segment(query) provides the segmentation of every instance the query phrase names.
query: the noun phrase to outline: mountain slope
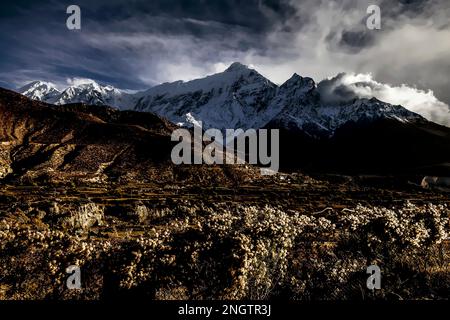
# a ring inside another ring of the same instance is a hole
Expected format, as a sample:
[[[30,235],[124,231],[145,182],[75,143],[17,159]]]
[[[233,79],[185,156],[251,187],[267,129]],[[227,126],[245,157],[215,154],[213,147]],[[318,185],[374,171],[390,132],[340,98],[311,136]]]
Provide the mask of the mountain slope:
[[[133,111],[121,111],[107,107],[78,104],[55,106],[32,100],[11,91],[0,88],[0,175],[0,179],[7,181],[57,181],[66,182],[70,181],[93,182],[124,182],[137,183],[142,182],[165,183],[193,182],[197,184],[234,183],[233,177],[244,177],[252,171],[237,174],[242,169],[216,166],[173,166],[170,156],[175,143],[171,141],[171,134],[177,127],[169,122],[151,113],[141,113]]]
[[[233,63],[226,71],[203,78],[187,82],[179,81],[160,85],[143,92],[129,94],[109,86],[103,86],[93,82],[70,87],[55,97],[53,91],[48,96],[37,89],[33,90],[34,86],[22,92],[30,98],[60,105],[79,102],[94,105],[109,105],[125,109],[152,112],[168,119],[173,123],[189,127],[201,121],[203,122],[203,128],[232,129],[240,128],[245,129],[268,126],[297,131],[302,131],[311,136],[326,136],[331,137],[338,128],[348,123],[374,121],[381,119],[394,119],[400,122],[423,121],[422,117],[399,106],[395,106],[373,99],[355,99],[334,105],[322,100],[318,89],[312,78],[305,78],[295,74],[281,86],[277,86],[256,71],[239,63]]]
[[[357,99],[341,105],[329,105],[322,102],[315,83],[311,78],[304,78],[296,74],[279,87],[275,85],[254,70],[235,62],[225,72],[189,82],[178,82],[165,84],[153,88],[141,94],[134,109],[142,111],[150,111],[165,117],[175,123],[188,126],[202,121],[204,128],[233,129],[241,128],[245,129],[269,126],[284,129],[302,131],[313,136],[332,136],[336,129],[350,122],[367,121],[382,119],[395,119],[401,122],[410,121],[423,121],[422,117],[399,106],[395,106],[373,99]]]
[[[337,129],[332,137],[313,137],[303,131],[296,131],[284,129],[280,130],[280,167],[284,170],[295,170],[301,169],[308,172],[316,172],[346,174],[394,175],[433,176],[450,176],[450,129],[427,121],[409,122],[400,122],[394,119],[383,118],[365,122],[350,122]]]
[[[191,126],[199,121],[203,121],[205,129],[212,128],[224,129],[229,128],[257,128],[263,125],[280,110],[270,109],[270,101],[276,96],[277,86],[254,70],[239,63],[234,63],[224,72],[201,79],[185,82],[178,82],[163,84],[150,89],[140,94],[135,109],[141,111],[150,111],[165,117],[171,121],[180,125]]]
[[[133,96],[123,91],[110,86],[101,85],[92,80],[79,84],[70,86],[61,92],[51,83],[39,81],[35,81],[19,89],[18,92],[26,96],[30,99],[49,103],[59,105],[74,103],[83,103],[91,105],[106,105],[114,107],[118,107],[124,109],[131,109],[134,105],[134,101]]]
[[[56,99],[61,93],[56,87],[55,85],[49,82],[38,81],[34,81],[18,89],[18,92],[24,95],[33,100],[41,101],[50,103]]]
[[[280,162],[283,169],[359,173],[408,173],[445,175],[450,177],[450,129],[428,121],[421,116],[402,107],[389,104],[375,99],[353,99],[333,104],[323,99],[313,79],[299,76],[295,74],[281,86],[277,86],[254,70],[239,63],[235,63],[223,72],[193,81],[168,83],[131,95],[115,94],[114,89],[105,90],[94,85],[78,88],[76,93],[68,92],[64,99],[56,101],[61,104],[68,101],[86,100],[93,104],[126,103],[130,109],[155,113],[168,119],[173,123],[189,127],[202,120],[204,128],[232,129],[267,128],[281,130]],[[85,108],[83,115],[89,113]]]
[[[60,105],[72,103],[83,103],[91,105],[100,105],[117,106],[123,109],[127,109],[131,105],[132,97],[128,94],[111,86],[104,86],[92,81],[93,82],[85,83],[76,86],[72,86],[63,91],[54,101],[49,101],[55,104]]]

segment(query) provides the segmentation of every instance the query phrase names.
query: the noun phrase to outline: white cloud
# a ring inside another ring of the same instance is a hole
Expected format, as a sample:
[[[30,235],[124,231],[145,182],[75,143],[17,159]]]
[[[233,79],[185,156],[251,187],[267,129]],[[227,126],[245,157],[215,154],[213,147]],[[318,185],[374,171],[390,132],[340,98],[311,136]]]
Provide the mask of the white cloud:
[[[67,78],[66,81],[69,86],[78,86],[86,84],[96,84],[96,81],[88,78],[81,78],[76,77],[72,78]]]
[[[371,74],[346,74],[342,73],[335,77],[325,80],[318,84],[319,90],[324,101],[330,103],[344,101],[352,97],[366,98],[370,98],[374,97],[382,101],[397,105],[401,105],[409,110],[419,114],[431,121],[450,127],[450,109],[448,105],[437,99],[431,90],[425,91],[403,84],[399,86],[394,86],[378,82],[374,80]]]

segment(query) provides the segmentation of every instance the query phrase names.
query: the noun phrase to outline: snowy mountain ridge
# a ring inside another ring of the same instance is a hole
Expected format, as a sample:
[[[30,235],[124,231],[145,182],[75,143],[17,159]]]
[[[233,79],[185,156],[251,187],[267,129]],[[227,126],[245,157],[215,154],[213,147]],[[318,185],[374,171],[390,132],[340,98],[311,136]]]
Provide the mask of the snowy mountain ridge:
[[[236,62],[223,72],[187,82],[179,81],[159,85],[138,93],[131,94],[110,86],[105,86],[92,82],[72,86],[60,92],[50,83],[35,81],[20,89],[19,92],[32,99],[59,105],[70,103],[82,103],[94,105],[108,105],[124,109],[155,113],[178,125],[190,127],[202,120],[204,129],[217,128],[222,130],[230,128],[255,129],[267,126],[283,128],[291,130],[300,130],[312,136],[332,136],[335,130],[349,122],[372,121],[379,119],[391,119],[402,122],[426,120],[423,117],[400,106],[395,106],[375,99],[355,99],[336,105],[332,105],[323,101],[313,79],[295,74],[281,86],[276,85],[255,70]]]
[[[33,100],[36,100],[50,103],[58,97],[61,93],[56,87],[55,85],[49,82],[39,81],[34,81],[20,88],[18,91],[22,94]]]

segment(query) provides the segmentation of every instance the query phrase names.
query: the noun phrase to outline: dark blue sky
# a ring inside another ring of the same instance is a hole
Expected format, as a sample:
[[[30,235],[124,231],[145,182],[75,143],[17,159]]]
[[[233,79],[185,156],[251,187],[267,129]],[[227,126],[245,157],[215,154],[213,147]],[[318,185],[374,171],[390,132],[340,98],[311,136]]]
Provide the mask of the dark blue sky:
[[[237,61],[252,65],[273,81],[279,83],[289,78],[294,72],[320,80],[342,72],[370,73],[379,81],[399,85],[403,83],[422,89],[432,89],[437,97],[448,104],[450,100],[449,85],[450,66],[449,21],[450,6],[447,0],[360,1],[290,0],[207,0],[97,1],[93,0],[47,1],[16,1],[2,0],[0,6],[0,86],[14,88],[33,80],[47,80],[64,87],[73,78],[88,78],[124,89],[144,89],[161,82],[181,79],[186,80],[223,70],[230,62]],[[382,30],[372,31],[365,27],[367,5],[378,3],[382,10]],[[74,3],[81,7],[82,30],[72,31],[66,28],[66,7]]]
[[[182,42],[213,41],[221,42],[219,49],[225,49],[229,55],[230,51],[264,50],[262,38],[276,22],[287,19],[293,13],[292,8],[277,1],[265,1],[265,5],[274,12],[275,16],[266,15],[261,11],[257,1],[176,1],[172,0],[134,1],[1,1],[0,40],[3,48],[0,53],[0,80],[2,85],[13,86],[28,80],[37,79],[62,82],[71,77],[81,77],[90,78],[124,88],[137,89],[165,80],[157,74],[164,73],[164,66],[172,61],[176,64],[180,58]],[[81,7],[82,29],[75,31],[68,30],[65,23],[67,18],[66,9],[69,4],[76,4]],[[195,55],[199,58],[191,64],[217,63],[221,62],[221,52],[201,52],[201,48],[190,47],[186,50],[195,50],[198,52],[182,52],[187,56]],[[142,79],[136,75],[142,73],[142,68],[148,69],[148,78]],[[179,41],[181,48],[176,48]]]

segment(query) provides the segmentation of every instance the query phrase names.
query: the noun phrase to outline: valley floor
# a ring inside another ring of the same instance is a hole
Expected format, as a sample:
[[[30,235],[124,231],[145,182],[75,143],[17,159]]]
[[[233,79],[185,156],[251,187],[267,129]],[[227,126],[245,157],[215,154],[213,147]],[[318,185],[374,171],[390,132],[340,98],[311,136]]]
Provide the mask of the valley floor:
[[[0,299],[100,299],[123,298],[180,299],[270,299],[277,298],[293,300],[432,299],[447,299],[450,291],[449,193],[423,189],[408,180],[378,177],[308,176],[291,173],[243,185],[220,187],[189,185],[130,184],[126,185],[0,185]],[[382,289],[373,291],[366,288],[367,267],[374,264],[381,266]],[[78,266],[81,272],[81,289],[69,290],[66,285],[68,266]]]

